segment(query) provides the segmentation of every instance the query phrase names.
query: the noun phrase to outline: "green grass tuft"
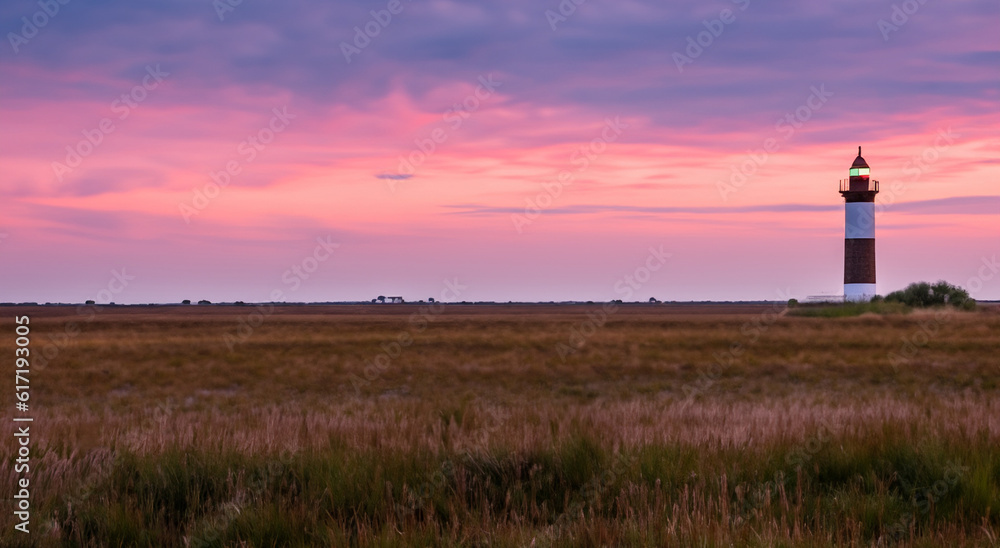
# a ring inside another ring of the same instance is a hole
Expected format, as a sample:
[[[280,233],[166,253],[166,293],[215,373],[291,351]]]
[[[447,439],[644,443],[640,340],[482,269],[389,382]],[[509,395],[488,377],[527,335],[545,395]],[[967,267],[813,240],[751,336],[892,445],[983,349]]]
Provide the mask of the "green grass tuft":
[[[904,304],[893,302],[875,301],[877,302],[858,302],[827,304],[805,304],[789,310],[789,315],[803,317],[814,317],[835,318],[859,316],[863,314],[894,315],[911,313],[912,308]]]

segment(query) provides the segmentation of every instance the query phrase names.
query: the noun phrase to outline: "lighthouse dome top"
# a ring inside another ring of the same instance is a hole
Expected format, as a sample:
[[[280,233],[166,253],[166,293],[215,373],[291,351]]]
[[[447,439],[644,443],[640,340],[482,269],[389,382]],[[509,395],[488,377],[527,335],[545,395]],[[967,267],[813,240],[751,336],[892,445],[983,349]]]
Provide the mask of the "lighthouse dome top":
[[[858,155],[854,161],[849,171],[850,175],[852,181],[858,181],[859,183],[867,180],[870,174],[870,169],[867,163],[861,155],[861,148],[859,145],[858,150]]]
[[[869,166],[861,155],[861,148],[859,145],[858,150],[858,155],[854,161],[851,168],[869,168]]]

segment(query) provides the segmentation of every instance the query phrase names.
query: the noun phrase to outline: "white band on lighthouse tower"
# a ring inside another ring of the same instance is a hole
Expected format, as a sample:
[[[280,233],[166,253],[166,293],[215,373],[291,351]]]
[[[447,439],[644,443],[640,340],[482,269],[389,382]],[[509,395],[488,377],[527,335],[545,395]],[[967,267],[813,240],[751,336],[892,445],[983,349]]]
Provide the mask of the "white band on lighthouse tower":
[[[845,204],[845,237],[848,239],[870,239],[875,237],[875,206],[874,202],[850,202]]]
[[[844,299],[849,302],[868,301],[872,299],[876,294],[876,284],[856,283],[844,284]]]

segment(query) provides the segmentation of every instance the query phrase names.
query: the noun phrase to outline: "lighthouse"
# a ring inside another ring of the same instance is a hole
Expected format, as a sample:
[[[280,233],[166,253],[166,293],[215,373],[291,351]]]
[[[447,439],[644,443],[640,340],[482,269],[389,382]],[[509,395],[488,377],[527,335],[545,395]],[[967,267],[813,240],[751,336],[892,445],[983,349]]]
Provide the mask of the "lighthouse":
[[[858,154],[850,168],[849,178],[840,180],[840,193],[845,201],[845,247],[844,276],[844,301],[867,301],[876,295],[875,219],[875,197],[878,192],[879,181],[870,179],[870,167],[861,155],[861,149],[859,145]]]

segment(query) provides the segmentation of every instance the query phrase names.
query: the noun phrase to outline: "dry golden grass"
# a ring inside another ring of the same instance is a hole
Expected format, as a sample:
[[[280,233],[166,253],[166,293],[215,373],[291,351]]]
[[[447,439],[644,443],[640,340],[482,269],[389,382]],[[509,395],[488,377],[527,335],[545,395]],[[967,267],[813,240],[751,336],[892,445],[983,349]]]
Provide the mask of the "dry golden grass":
[[[90,320],[70,307],[5,308],[0,351],[13,355],[13,315],[30,315],[33,350],[56,354],[31,372],[33,541],[44,545],[227,545],[244,541],[252,545],[710,545],[996,545],[1000,522],[1000,314],[993,308],[967,313],[818,318],[790,317],[772,305],[638,305],[621,307],[600,321],[601,304],[570,306],[405,305],[277,307],[257,325],[252,307],[107,307]],[[9,459],[0,468],[0,490],[9,501],[17,476]],[[953,465],[966,468],[932,500],[919,494],[939,484]],[[8,513],[0,542],[24,544]],[[59,338],[71,321],[79,324],[80,334]]]

